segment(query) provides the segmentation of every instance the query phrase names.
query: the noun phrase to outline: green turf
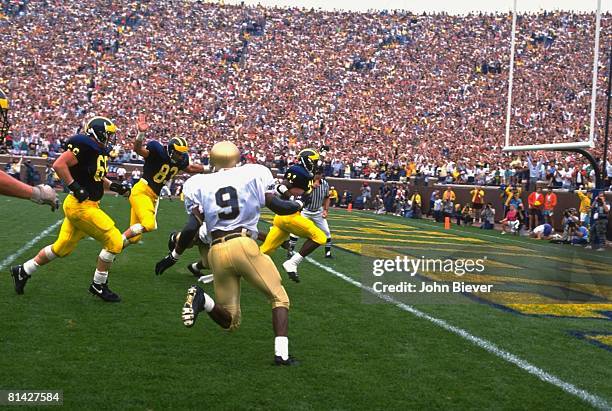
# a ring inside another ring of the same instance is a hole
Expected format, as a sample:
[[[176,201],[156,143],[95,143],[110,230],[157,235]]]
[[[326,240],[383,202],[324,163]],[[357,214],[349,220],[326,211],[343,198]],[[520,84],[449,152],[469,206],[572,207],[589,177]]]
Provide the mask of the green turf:
[[[100,245],[85,238],[73,255],[40,269],[29,283],[24,296],[15,296],[7,267],[2,267],[0,278],[0,389],[63,389],[65,407],[72,409],[386,409],[455,409],[478,408],[511,409],[590,409],[585,402],[450,333],[389,304],[366,304],[361,290],[306,262],[299,267],[303,283],[284,282],[292,303],[290,318],[290,351],[303,362],[298,368],[276,368],[271,365],[273,339],[268,302],[248,285],[242,286],[242,327],[234,333],[224,332],[203,316],[192,330],[181,326],[180,311],[187,287],[194,281],[184,267],[197,254],[192,250],[160,278],[154,275],[154,263],[166,253],[167,232],[184,224],[184,209],[179,202],[162,201],[158,212],[159,231],[145,235],[143,243],[129,248],[117,259],[110,276],[111,288],[123,296],[120,304],[105,304],[86,293]],[[423,305],[419,309],[488,340],[555,375],[612,403],[612,352],[575,337],[570,331],[612,333],[612,321],[604,318],[573,318],[525,315],[487,304]],[[366,257],[340,249],[352,243],[394,244],[384,236],[355,231],[360,227],[372,227],[378,224],[410,224],[414,240],[420,238],[420,230],[445,232],[434,223],[335,210],[329,218],[332,228],[361,238],[336,240],[335,260],[324,260],[318,251],[315,259],[359,281]],[[61,217],[28,202],[2,198],[0,223],[4,233],[0,260],[4,260]],[[535,254],[565,254],[563,247],[461,228],[450,231],[458,236],[485,239],[501,248],[514,245],[539,251]],[[101,204],[123,230],[128,222],[129,210],[126,199],[109,197]],[[21,263],[54,239],[57,230],[16,259]],[[596,256],[602,264],[612,263],[610,253]],[[281,263],[284,255],[278,250],[274,261]]]

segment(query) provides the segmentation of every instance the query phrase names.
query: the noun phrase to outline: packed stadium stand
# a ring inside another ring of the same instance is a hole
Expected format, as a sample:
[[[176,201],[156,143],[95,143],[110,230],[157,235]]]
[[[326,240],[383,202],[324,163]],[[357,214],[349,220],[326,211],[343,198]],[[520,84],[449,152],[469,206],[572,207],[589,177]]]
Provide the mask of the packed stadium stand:
[[[164,140],[177,135],[190,140],[192,160],[206,161],[208,150],[216,140],[231,139],[239,145],[247,160],[282,166],[301,148],[326,144],[331,148],[325,173],[336,176],[391,180],[418,173],[456,182],[503,183],[529,167],[524,157],[502,153],[508,83],[511,21],[509,14],[458,16],[401,12],[358,13],[221,5],[216,3],[153,1],[128,3],[81,1],[0,1],[0,85],[11,97],[12,134],[5,149],[13,155],[51,155],[60,151],[62,140],[72,135],[89,115],[113,117],[122,130],[116,148],[118,162],[138,160],[131,150],[135,114],[145,112],[153,123],[150,135]],[[511,134],[515,144],[581,141],[588,137],[595,14],[545,13],[518,16]],[[576,155],[548,152],[540,168],[543,178],[557,159],[552,178],[586,186],[592,178],[588,164]],[[612,27],[611,14],[602,14],[600,62],[597,90],[596,155],[601,155],[606,99],[608,48]]]

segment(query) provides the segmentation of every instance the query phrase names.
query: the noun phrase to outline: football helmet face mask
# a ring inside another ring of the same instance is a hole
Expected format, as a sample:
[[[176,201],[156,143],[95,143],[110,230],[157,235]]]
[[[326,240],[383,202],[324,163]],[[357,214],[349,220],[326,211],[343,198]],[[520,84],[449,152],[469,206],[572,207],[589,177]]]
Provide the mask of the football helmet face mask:
[[[322,166],[322,162],[321,162],[319,153],[313,149],[303,149],[298,155],[299,159],[299,163],[307,170],[312,174],[314,174],[316,169]]]
[[[172,137],[169,141],[166,147],[168,156],[170,157],[171,161],[175,164],[179,163],[185,160],[188,155],[188,146],[187,142],[184,138],[178,137]]]
[[[240,161],[240,152],[236,145],[229,141],[223,141],[215,144],[210,151],[210,166],[216,171],[223,169],[235,167]]]
[[[9,103],[8,98],[2,89],[0,89],[0,141],[4,140],[8,134],[9,129],[10,125],[8,118]]]
[[[116,125],[109,119],[104,117],[96,116],[88,121],[85,127],[85,132],[92,137],[109,151],[112,149],[116,141],[116,133],[118,129]]]

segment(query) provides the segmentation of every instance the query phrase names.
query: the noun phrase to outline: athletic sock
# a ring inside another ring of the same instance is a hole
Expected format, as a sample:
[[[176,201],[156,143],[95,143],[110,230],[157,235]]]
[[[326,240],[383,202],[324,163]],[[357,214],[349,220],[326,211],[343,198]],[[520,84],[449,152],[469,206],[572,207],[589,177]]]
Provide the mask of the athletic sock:
[[[211,297],[206,293],[204,293],[205,297],[204,306],[204,310],[208,313],[209,313],[214,309],[215,303],[212,297]]]
[[[284,336],[276,336],[275,339],[274,343],[275,347],[275,356],[280,356],[283,360],[287,360],[289,356],[288,351],[288,337]]]
[[[127,248],[125,247],[129,246],[130,242],[129,241],[125,235],[125,234],[122,235],[123,241],[123,248]]]
[[[176,260],[178,260],[180,258],[180,254],[177,253],[176,250],[173,250],[171,253],[172,257]]]
[[[205,268],[203,263],[201,261],[197,261],[194,266],[197,270],[201,270]]]
[[[331,238],[328,238],[325,245],[325,251],[326,255],[331,253]]]
[[[289,237],[289,248],[292,252],[297,244],[298,238],[299,237],[291,235]]]
[[[23,264],[24,271],[29,275],[33,274],[38,268],[39,266],[40,265],[36,263],[35,259],[31,259],[29,260]]]
[[[299,253],[300,252],[296,253],[291,257],[290,261],[294,262],[297,265],[299,265],[302,261],[305,258]]]
[[[106,284],[108,277],[108,272],[103,272],[96,269],[94,274],[93,281],[94,283],[99,285]]]

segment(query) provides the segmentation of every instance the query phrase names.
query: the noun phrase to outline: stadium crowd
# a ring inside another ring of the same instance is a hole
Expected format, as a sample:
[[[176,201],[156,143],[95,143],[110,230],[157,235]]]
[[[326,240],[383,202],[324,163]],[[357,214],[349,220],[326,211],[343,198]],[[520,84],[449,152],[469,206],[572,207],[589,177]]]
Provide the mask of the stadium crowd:
[[[445,14],[416,15],[408,12],[357,13],[223,5],[200,2],[168,2],[157,0],[130,3],[3,0],[0,4],[0,59],[11,63],[0,66],[0,86],[10,94],[12,133],[6,144],[12,154],[54,155],[61,151],[62,140],[74,133],[86,118],[94,114],[112,117],[122,130],[115,149],[119,161],[138,161],[131,147],[133,132],[131,123],[139,111],[149,115],[152,134],[163,141],[177,135],[190,140],[192,159],[205,162],[212,143],[226,138],[236,142],[243,151],[245,160],[283,167],[302,147],[329,144],[326,175],[400,181],[403,177],[417,174],[447,182],[499,184],[547,177],[560,187],[587,185],[592,182],[592,171],[580,156],[564,153],[534,153],[534,159],[502,153],[508,84],[511,20],[509,14],[453,16]],[[518,19],[511,130],[512,144],[580,141],[588,138],[594,22],[594,14],[553,13],[521,14]],[[608,49],[604,46],[600,51],[595,135],[601,148],[605,113]],[[603,14],[601,39],[610,39],[612,25],[611,14]]]

